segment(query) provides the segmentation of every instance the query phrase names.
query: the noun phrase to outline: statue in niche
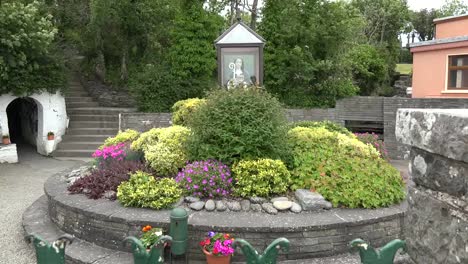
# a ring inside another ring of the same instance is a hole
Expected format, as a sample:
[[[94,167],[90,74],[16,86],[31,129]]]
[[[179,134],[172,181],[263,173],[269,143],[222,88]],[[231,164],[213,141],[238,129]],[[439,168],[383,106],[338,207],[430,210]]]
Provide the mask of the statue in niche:
[[[229,63],[229,69],[233,71],[230,73],[229,80],[227,84],[228,89],[231,89],[237,87],[245,87],[249,85],[252,85],[252,83],[250,75],[247,70],[244,69],[244,62],[242,58],[236,58],[234,62]]]

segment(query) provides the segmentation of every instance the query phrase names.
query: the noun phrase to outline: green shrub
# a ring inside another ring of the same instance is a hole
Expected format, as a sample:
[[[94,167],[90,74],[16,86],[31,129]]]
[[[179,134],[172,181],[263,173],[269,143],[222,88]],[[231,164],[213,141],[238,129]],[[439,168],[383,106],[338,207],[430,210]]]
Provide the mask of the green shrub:
[[[132,150],[138,151],[142,151],[144,152],[148,150],[148,146],[153,145],[155,145],[158,141],[160,135],[163,130],[160,128],[153,128],[149,130],[140,134],[140,136],[136,140],[132,142],[131,147]]]
[[[189,124],[193,132],[189,146],[190,160],[199,160],[215,159],[227,163],[231,163],[243,159],[274,158],[279,158],[284,154],[286,130],[285,131],[286,119],[281,105],[276,99],[266,92],[258,89],[236,89],[227,91],[221,90],[213,92],[208,98],[206,104],[201,105],[199,109],[194,113]]]
[[[256,196],[263,197],[267,197],[273,194],[278,194],[285,193],[288,189],[290,182],[290,174],[283,162],[281,160],[261,159],[259,160],[243,160],[235,164],[232,169],[235,181],[235,193],[242,197],[251,197]]]
[[[330,121],[296,121],[298,122],[291,123],[289,126],[290,129],[297,127],[313,128],[322,127],[332,132],[336,132],[350,136],[354,134],[351,132],[346,128],[340,125]]]
[[[159,175],[170,176],[174,176],[180,168],[184,167],[187,160],[187,153],[186,148],[187,140],[190,134],[190,129],[180,126],[171,126],[173,127],[155,129],[148,133],[147,138],[145,135],[145,143],[135,143],[138,147],[144,151],[144,156],[148,163]]]
[[[139,171],[131,175],[129,181],[123,182],[117,189],[117,198],[122,205],[126,207],[140,207],[158,209],[168,208],[179,200],[182,194],[182,191],[174,179],[168,178],[155,179],[151,174]]]
[[[182,100],[175,103],[172,108],[173,115],[172,116],[172,121],[173,125],[177,125],[186,126],[188,125],[188,121],[189,119],[192,115],[200,106],[201,105],[205,103],[207,101],[204,99],[192,98],[190,99]]]
[[[116,145],[119,143],[127,143],[132,142],[138,138],[139,136],[139,132],[131,129],[128,129],[124,131],[119,131],[119,133],[114,137],[107,138],[104,143],[100,148],[107,147],[107,146]]]
[[[400,201],[404,196],[402,179],[397,170],[380,158],[380,153],[370,145],[362,143],[354,136],[348,136],[335,132],[331,132],[322,127],[316,128],[309,128],[297,127],[288,132],[288,144],[292,155],[291,174],[293,183],[291,188],[314,188],[335,205],[339,204],[349,207],[364,207],[368,208],[388,205]],[[362,185],[362,188],[356,189],[355,185]],[[382,189],[387,190],[385,194],[381,193]],[[355,189],[356,193],[350,194]]]

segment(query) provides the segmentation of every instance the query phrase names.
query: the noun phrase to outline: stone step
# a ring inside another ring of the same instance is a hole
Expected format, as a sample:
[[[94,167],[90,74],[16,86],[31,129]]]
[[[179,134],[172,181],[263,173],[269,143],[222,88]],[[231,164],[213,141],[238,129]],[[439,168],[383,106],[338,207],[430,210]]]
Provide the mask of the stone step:
[[[111,121],[118,122],[119,119],[118,114],[110,115],[80,115],[72,114],[74,115],[69,115],[70,121],[70,123],[76,121],[105,121],[109,122]]]
[[[94,102],[90,101],[92,102],[77,102],[69,103],[71,102],[66,102],[66,107],[69,108],[76,108],[93,107],[98,107],[99,105],[99,103],[98,102]]]
[[[52,154],[53,157],[76,157],[91,158],[93,153],[94,153],[95,149],[71,149],[73,150],[65,149],[56,149]]]
[[[118,133],[118,129],[116,128],[72,128],[74,129],[70,129],[67,131],[67,135],[115,135]]]
[[[115,136],[116,135],[107,134],[109,135],[68,135],[68,134],[61,137],[63,138],[63,142],[74,142],[78,141],[89,142],[104,142],[107,138]],[[59,145],[60,146],[61,142]]]
[[[102,145],[103,145],[104,141],[104,140],[100,142],[96,142],[76,141],[68,141],[64,140],[58,144],[58,150],[71,150],[78,149],[95,150]]]
[[[126,112],[133,112],[137,109],[131,108],[120,108],[100,107],[89,107],[87,108],[79,108],[67,109],[67,114],[72,115],[118,115],[119,113]]]
[[[74,97],[85,96],[89,96],[89,93],[83,90],[84,91],[67,91],[65,94],[66,97]]]
[[[70,121],[69,128],[69,129],[82,128],[113,128],[118,129],[119,125],[119,123],[114,121]]]
[[[92,102],[93,100],[93,98],[89,96],[80,96],[78,97],[65,97],[66,104],[72,103],[87,102]]]

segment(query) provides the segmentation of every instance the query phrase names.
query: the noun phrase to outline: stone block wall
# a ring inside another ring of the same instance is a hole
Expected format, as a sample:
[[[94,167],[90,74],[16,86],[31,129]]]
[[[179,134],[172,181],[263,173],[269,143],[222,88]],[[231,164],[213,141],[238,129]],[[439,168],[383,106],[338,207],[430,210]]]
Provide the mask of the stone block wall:
[[[133,129],[142,132],[150,130],[152,128],[168,127],[172,125],[172,113],[144,113],[137,112],[133,113],[121,113],[120,115],[119,130]]]
[[[410,173],[416,185],[409,187],[407,217],[405,221],[405,235],[408,246],[408,252],[417,263],[432,263],[437,264],[468,263],[468,109],[453,109],[449,110],[435,109],[400,109],[397,114],[396,130],[395,134],[399,142],[411,146],[410,159]]]

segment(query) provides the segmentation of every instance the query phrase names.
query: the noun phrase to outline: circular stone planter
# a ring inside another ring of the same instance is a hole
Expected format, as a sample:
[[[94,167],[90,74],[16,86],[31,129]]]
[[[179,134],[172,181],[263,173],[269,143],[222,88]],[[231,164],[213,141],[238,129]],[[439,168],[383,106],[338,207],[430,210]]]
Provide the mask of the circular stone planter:
[[[304,212],[300,214],[286,213],[275,215],[252,212],[225,212],[189,211],[189,260],[204,260],[204,256],[198,244],[208,231],[216,231],[230,233],[233,237],[246,239],[261,252],[275,239],[279,237],[286,237],[292,243],[288,254],[281,255],[281,259],[303,259],[340,254],[348,251],[348,243],[355,238],[361,238],[368,241],[374,246],[380,246],[394,239],[403,237],[402,227],[406,202],[392,207],[372,210],[360,209],[332,209],[327,211],[313,212]],[[128,250],[121,242],[128,235],[139,236],[141,227],[148,224],[155,227],[161,227],[168,231],[170,210],[157,210],[134,208],[125,208],[116,201],[110,201],[105,199],[93,200],[89,199],[83,195],[69,195],[65,176],[71,171],[67,171],[60,175],[49,178],[46,182],[44,188],[48,201],[48,209],[50,218],[61,230],[77,237],[105,248],[123,251]],[[243,260],[242,254],[236,254],[233,261]]]

